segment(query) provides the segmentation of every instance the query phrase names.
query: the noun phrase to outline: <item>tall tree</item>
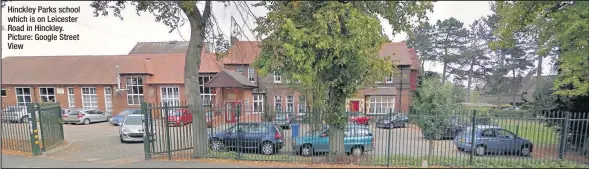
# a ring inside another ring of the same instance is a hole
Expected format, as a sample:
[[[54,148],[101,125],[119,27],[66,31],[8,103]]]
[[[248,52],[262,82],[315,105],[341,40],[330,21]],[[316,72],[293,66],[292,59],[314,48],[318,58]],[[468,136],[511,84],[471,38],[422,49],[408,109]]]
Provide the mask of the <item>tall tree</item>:
[[[326,107],[322,114],[329,127],[329,143],[330,151],[328,157],[329,161],[335,161],[336,157],[344,156],[343,142],[344,134],[343,130],[347,123],[347,115],[345,111],[346,98],[351,97],[361,86],[373,86],[374,82],[392,74],[393,66],[391,62],[377,56],[382,44],[386,42],[386,36],[382,34],[382,28],[377,16],[381,16],[389,21],[393,28],[393,33],[410,30],[410,18],[424,18],[427,10],[431,10],[432,6],[431,2],[369,1],[265,1],[258,4],[266,7],[269,11],[268,15],[259,19],[255,30],[259,36],[268,36],[261,43],[262,50],[261,55],[253,64],[260,69],[259,74],[263,75],[274,72],[281,74],[285,79],[300,80],[302,85],[306,85],[313,88],[313,105],[318,101],[326,100]]]
[[[190,40],[185,58],[184,73],[184,84],[186,91],[185,93],[188,99],[189,107],[189,112],[195,112],[193,118],[193,146],[194,144],[193,155],[196,157],[203,157],[208,151],[208,138],[206,128],[204,109],[198,86],[199,78],[199,69],[201,61],[201,53],[206,35],[215,35],[208,29],[212,26],[211,21],[212,1],[204,1],[204,7],[197,6],[197,1],[94,1],[91,5],[94,9],[95,17],[101,16],[108,16],[112,10],[112,15],[123,19],[121,12],[124,11],[127,5],[134,6],[138,15],[142,12],[152,13],[156,18],[155,21],[163,23],[171,28],[170,32],[175,30],[187,20],[190,26]],[[217,39],[222,40],[222,36],[218,36]]]
[[[448,74],[455,73],[454,69],[451,64],[458,62],[462,56],[462,51],[466,42],[467,30],[463,27],[463,23],[456,19],[452,17],[452,18],[437,21],[435,26],[436,28],[435,39],[435,47],[438,53],[437,56],[438,56],[437,60],[442,62],[443,66],[442,77],[442,82],[445,82]]]
[[[421,74],[424,75],[425,71],[425,61],[434,61],[436,57],[434,48],[435,40],[435,28],[426,21],[423,22],[420,22],[417,26],[413,27],[411,33],[410,31],[409,37],[407,41],[408,46],[414,49],[420,58],[421,70]]]
[[[538,31],[538,43],[541,47],[538,51],[539,55],[545,55],[545,53],[553,49],[558,48],[558,65],[559,73],[557,78],[554,83],[555,94],[570,96],[577,96],[588,95],[589,91],[589,62],[587,51],[589,48],[589,9],[589,2],[585,1],[522,1],[506,2],[497,2],[498,14],[500,17],[499,24],[499,28],[496,32],[500,38],[498,42],[493,44],[493,47],[510,46],[514,46],[517,38],[517,33],[534,26]]]

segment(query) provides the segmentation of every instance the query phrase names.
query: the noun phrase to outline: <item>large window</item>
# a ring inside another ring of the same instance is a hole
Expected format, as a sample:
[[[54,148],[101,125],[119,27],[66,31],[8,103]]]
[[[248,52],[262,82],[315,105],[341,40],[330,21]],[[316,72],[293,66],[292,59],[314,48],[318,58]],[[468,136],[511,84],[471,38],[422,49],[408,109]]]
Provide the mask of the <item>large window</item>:
[[[112,110],[112,88],[110,87],[106,87],[104,88],[105,98],[105,111],[107,112],[111,112]]]
[[[307,107],[306,100],[305,96],[299,96],[298,112],[302,113],[306,113],[307,111]]]
[[[55,99],[55,90],[54,88],[46,87],[41,87],[40,89],[39,87],[40,93],[41,102],[56,102]]]
[[[126,85],[127,91],[127,99],[128,105],[140,105],[143,100],[144,100],[144,97],[143,92],[144,94],[143,87],[143,81],[141,77],[129,77],[128,76]]]
[[[264,109],[264,96],[261,94],[254,94],[253,97],[253,110],[254,114],[263,113]]]
[[[67,88],[68,92],[68,100],[69,108],[72,109],[76,108],[75,98],[74,89],[73,87],[69,87]]]
[[[160,88],[161,94],[161,102],[164,103],[168,103],[168,105],[179,105],[180,101],[180,98],[179,87],[167,86],[166,87],[162,87]]]
[[[249,82],[250,80],[253,84],[255,81],[255,79],[254,68],[250,66],[249,68],[248,66],[248,76]]]
[[[274,83],[281,83],[281,75],[280,75],[275,72],[274,71],[274,76],[273,80],[274,78]]]
[[[31,92],[30,88],[26,87],[26,88],[21,87],[17,87],[16,89],[15,87],[16,92],[17,102],[17,104],[21,105],[25,105],[27,103],[31,103],[32,99],[31,96]]]
[[[82,93],[82,105],[84,110],[96,110],[98,109],[97,92],[95,87],[83,87],[82,89],[81,87]]]
[[[6,97],[7,96],[6,91],[5,89],[1,89],[1,97]]]
[[[212,92],[211,88],[207,87],[204,87],[204,84],[211,80],[213,78],[210,76],[203,76],[199,77],[199,86],[201,95],[203,102],[204,105],[212,104],[212,100],[214,100],[214,98],[215,94],[213,93]]]
[[[287,108],[286,107],[286,112],[293,112],[294,110],[294,97],[292,95],[288,95],[290,96],[287,96],[286,104]]]
[[[372,114],[385,114],[394,109],[394,96],[370,96],[370,106],[369,113]]]
[[[275,111],[278,112],[282,112],[282,105],[281,96],[275,96],[274,101],[275,107]]]

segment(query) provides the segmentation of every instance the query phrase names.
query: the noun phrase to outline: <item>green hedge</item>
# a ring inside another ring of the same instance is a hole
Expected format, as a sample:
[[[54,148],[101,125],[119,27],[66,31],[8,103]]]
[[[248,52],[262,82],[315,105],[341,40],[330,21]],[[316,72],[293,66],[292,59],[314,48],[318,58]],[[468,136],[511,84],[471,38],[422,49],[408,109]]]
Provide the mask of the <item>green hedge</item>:
[[[535,113],[534,111],[526,110],[500,110],[496,111],[491,111],[490,114],[494,117],[512,117],[529,118],[536,118]]]

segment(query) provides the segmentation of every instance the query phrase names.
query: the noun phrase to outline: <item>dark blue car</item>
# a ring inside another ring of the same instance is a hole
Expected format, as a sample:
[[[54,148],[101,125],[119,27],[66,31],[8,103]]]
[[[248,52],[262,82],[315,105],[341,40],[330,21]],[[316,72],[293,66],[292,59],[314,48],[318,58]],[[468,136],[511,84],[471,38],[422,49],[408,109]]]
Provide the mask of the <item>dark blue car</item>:
[[[508,130],[502,128],[498,126],[482,125],[475,126],[474,137],[471,135],[473,131],[470,127],[464,131],[454,138],[454,143],[460,151],[471,151],[471,147],[475,148],[474,149],[474,154],[478,156],[484,155],[490,152],[497,153],[518,153],[523,156],[530,156],[533,150],[533,144],[527,139],[520,137]],[[474,141],[471,139],[474,138]]]
[[[112,117],[109,122],[114,125],[116,126],[120,126],[125,116],[129,115],[130,114],[141,114],[141,113],[140,109],[127,109],[129,110],[125,110],[118,114]]]
[[[259,150],[259,152],[265,155],[268,155],[276,153],[276,151],[282,148],[284,144],[284,138],[283,131],[279,127],[272,123],[258,122],[260,123],[239,123],[238,125],[234,125],[229,128],[214,135],[210,137],[210,148],[214,151],[223,151],[226,149],[231,149],[235,148],[240,149],[250,149]]]

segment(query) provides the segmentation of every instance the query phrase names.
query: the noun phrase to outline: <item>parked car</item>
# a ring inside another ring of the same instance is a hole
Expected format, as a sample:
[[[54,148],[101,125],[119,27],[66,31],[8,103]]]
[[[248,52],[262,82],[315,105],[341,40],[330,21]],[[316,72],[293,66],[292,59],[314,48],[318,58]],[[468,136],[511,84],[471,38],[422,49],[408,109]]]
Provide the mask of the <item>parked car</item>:
[[[114,125],[116,126],[120,126],[125,116],[132,114],[141,114],[141,110],[139,109],[127,109],[112,117],[109,122]]]
[[[533,149],[533,145],[528,139],[522,138],[514,134],[510,131],[497,126],[481,125],[475,126],[474,137],[474,154],[478,156],[482,156],[486,154],[491,152],[496,153],[517,153],[523,156],[528,156],[532,153]],[[471,151],[471,146],[473,143],[471,133],[472,135],[472,130],[470,126],[468,128],[455,137],[453,141],[459,150],[464,151]]]
[[[423,136],[427,139],[441,140],[446,139],[452,139],[456,136],[464,129],[465,125],[461,122],[455,117],[450,117],[452,118],[444,119],[435,119],[442,122],[438,124],[442,124],[437,128],[439,128],[443,130],[441,132],[431,133],[426,131],[422,131]]]
[[[192,123],[192,113],[191,113],[186,109],[175,109],[177,110],[172,110],[169,112],[168,119],[168,125],[171,126],[183,126],[183,125]]]
[[[15,122],[28,123],[29,121],[28,113],[27,111],[27,107],[25,106],[7,106],[2,113],[2,120],[4,121],[11,122]]]
[[[350,113],[348,118],[349,122],[350,123],[355,124],[359,124],[368,125],[369,123],[369,118],[366,116],[362,114],[358,113]]]
[[[132,142],[143,142],[144,140],[144,136],[146,135],[144,129],[144,118],[143,114],[129,114],[123,118],[123,121],[119,130],[120,139],[121,143]],[[152,134],[150,138],[151,142],[155,140],[155,134]]]
[[[276,125],[272,123],[262,122],[257,122],[255,123],[241,123],[232,126],[226,130],[210,136],[210,149],[214,151],[222,151],[228,149],[254,149],[259,150],[259,152],[265,155],[270,155],[275,153],[284,146],[284,135],[282,130]]]
[[[284,129],[290,129],[291,123],[291,119],[288,114],[284,113],[276,113],[275,117],[273,119],[273,123],[274,123],[280,127]]]
[[[382,128],[393,128],[400,127],[404,128],[408,126],[407,125],[408,121],[409,121],[407,116],[403,114],[399,113],[396,113],[390,116],[385,116],[381,118],[377,119],[376,124],[377,127]]]
[[[344,130],[344,144],[345,152],[352,155],[357,156],[361,156],[365,152],[372,151],[374,143],[374,137],[372,133],[368,127],[356,124],[346,125],[346,127]],[[297,154],[304,156],[310,156],[316,153],[322,153],[329,152],[329,127],[325,126],[321,129],[317,130],[306,133],[304,136],[298,138],[294,138],[292,144],[292,150]]]
[[[106,113],[99,110],[71,110],[64,122],[70,124],[82,124],[87,125],[91,123],[98,122],[105,122],[110,121],[111,117],[111,113]]]

